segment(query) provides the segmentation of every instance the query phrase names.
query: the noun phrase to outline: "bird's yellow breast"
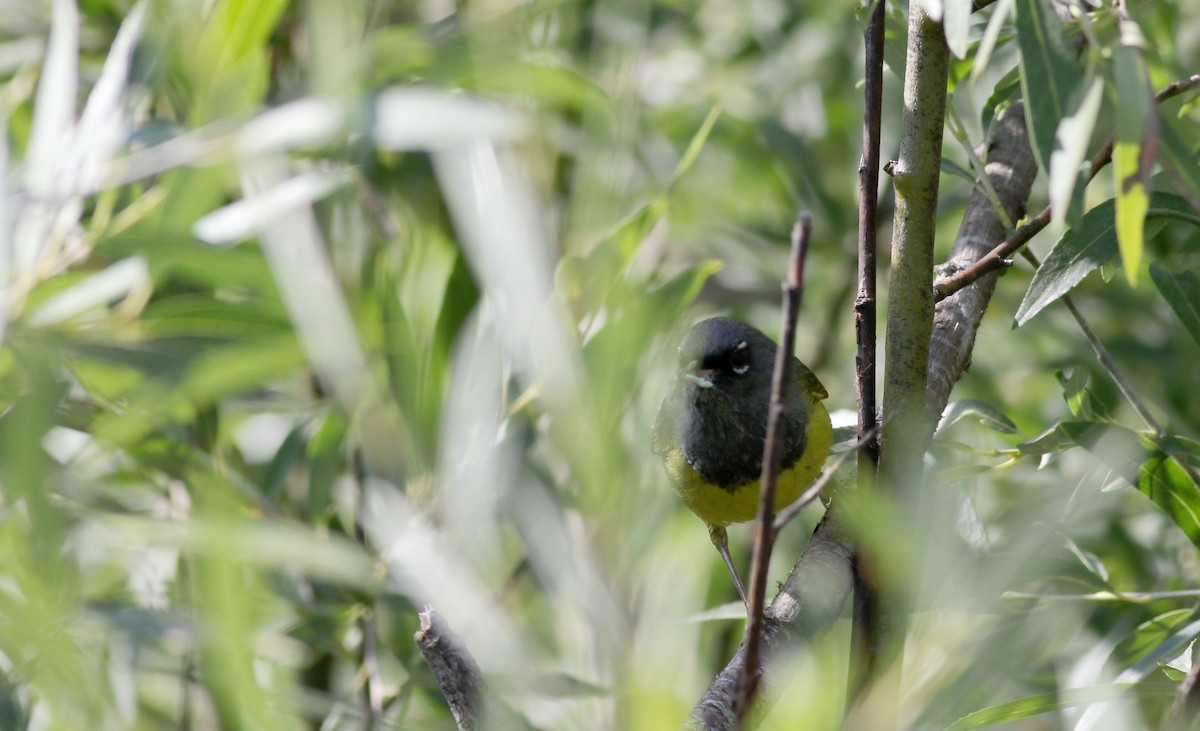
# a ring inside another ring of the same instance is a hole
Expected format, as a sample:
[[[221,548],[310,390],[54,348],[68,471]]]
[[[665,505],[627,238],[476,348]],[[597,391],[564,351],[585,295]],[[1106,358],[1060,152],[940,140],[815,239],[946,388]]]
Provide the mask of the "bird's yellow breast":
[[[689,509],[709,525],[726,526],[732,523],[749,521],[756,517],[759,501],[759,482],[756,478],[730,490],[706,483],[699,473],[687,463],[681,447],[673,447],[665,457],[665,463],[677,493]],[[832,446],[833,434],[829,414],[824,405],[815,399],[807,404],[810,415],[806,430],[806,446],[800,458],[780,474],[776,488],[775,509],[779,510],[795,501],[817,476]]]

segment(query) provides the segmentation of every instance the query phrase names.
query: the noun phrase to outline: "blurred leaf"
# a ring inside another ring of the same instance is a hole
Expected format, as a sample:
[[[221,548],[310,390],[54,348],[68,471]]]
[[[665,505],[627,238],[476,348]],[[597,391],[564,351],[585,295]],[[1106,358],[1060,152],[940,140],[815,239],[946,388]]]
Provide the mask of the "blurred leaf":
[[[134,390],[126,410],[102,414],[95,425],[95,434],[117,444],[123,444],[140,439],[149,431],[168,421],[188,419],[194,412],[195,408],[209,404],[218,399],[236,393],[251,391],[302,365],[305,361],[298,341],[289,333],[284,337],[266,338],[258,342],[240,342],[210,348],[195,362],[188,363],[180,381],[176,382],[163,378],[161,369],[157,378]]]
[[[1031,456],[1040,456],[1062,452],[1076,445],[1060,422],[1050,427],[1035,437],[1017,445],[1017,449],[1022,455]]]
[[[1200,344],[1200,277],[1193,272],[1185,271],[1175,273],[1169,272],[1156,262],[1150,265],[1150,274],[1159,292],[1167,301],[1186,330],[1196,342]]]
[[[968,47],[970,23],[972,8],[972,0],[944,0],[943,26],[948,47],[955,58],[962,59],[966,57]]]
[[[1055,135],[1061,121],[1071,113],[1070,99],[1083,82],[1077,56],[1067,37],[1064,25],[1055,13],[1051,3],[1040,0],[1017,0],[1016,26],[1018,46],[1020,50],[1020,71],[1021,85],[1034,151],[1041,169],[1047,172],[1055,144]]]
[[[149,294],[148,268],[145,260],[140,257],[129,257],[113,264],[41,303],[29,317],[29,325],[36,327],[52,325],[77,316],[91,309],[121,298],[146,298]]]
[[[1001,410],[981,399],[963,399],[951,402],[943,413],[941,421],[937,428],[939,432],[968,416],[975,416],[983,426],[1004,434],[1017,434],[1018,430],[1016,426]]]
[[[1144,247],[1144,225],[1149,204],[1149,182],[1160,141],[1157,128],[1153,94],[1146,71],[1144,54],[1145,41],[1140,29],[1134,21],[1121,13],[1119,21],[1121,44],[1114,57],[1114,84],[1116,96],[1117,132],[1113,155],[1114,189],[1116,193],[1116,230],[1120,253],[1129,286],[1136,286]]]
[[[974,56],[971,77],[973,81],[978,80],[986,69],[1008,18],[1013,13],[1015,6],[1015,0],[999,0],[993,4],[986,29]]]
[[[310,521],[316,522],[327,519],[332,503],[334,483],[345,467],[347,457],[345,440],[347,426],[343,417],[335,411],[330,411],[322,420],[316,432],[307,444],[306,455],[308,466],[308,516]]]
[[[965,731],[1029,718],[1043,713],[1120,698],[1126,694],[1134,687],[1133,683],[1117,684],[1108,684],[1069,689],[1027,697],[982,709],[961,718],[948,727],[946,731]]]
[[[1165,512],[1166,512],[1195,545],[1200,546],[1200,490],[1182,468],[1170,456],[1159,453],[1144,462],[1139,471],[1137,487]]]
[[[1197,155],[1195,140],[1189,143],[1184,133],[1180,131],[1178,122],[1160,111],[1157,119],[1163,145],[1159,151],[1162,156],[1162,160],[1175,184],[1177,192],[1189,201],[1194,212],[1200,212],[1200,159]]]
[[[1020,99],[1022,91],[1021,82],[1021,76],[1019,68],[1014,68],[1006,74],[997,82],[980,113],[980,122],[984,129],[991,129],[1001,111]],[[1014,4],[1017,0],[1007,0]],[[1002,4],[1005,0],[1000,0]]]
[[[1045,257],[1034,276],[1015,317],[1016,326],[1021,326],[1030,320],[1033,316],[1068,292],[1089,273],[1116,255],[1117,249],[1113,199],[1109,199],[1087,212],[1078,226],[1068,230]],[[1168,193],[1154,193],[1147,214],[1148,218],[1160,217],[1187,221],[1200,226],[1200,220],[1182,198]]]
[[[1065,433],[1078,445],[1083,447],[1101,462],[1131,485],[1139,485],[1139,467],[1146,458],[1148,451],[1136,433],[1117,425],[1091,421],[1068,421],[1061,424]]]
[[[555,273],[555,284],[560,294],[572,305],[577,317],[596,313],[609,298],[619,277],[655,227],[667,212],[671,196],[678,186],[679,182],[692,168],[720,115],[720,107],[714,107],[691,139],[666,187],[661,193],[625,219],[584,257],[565,257],[559,264]]]

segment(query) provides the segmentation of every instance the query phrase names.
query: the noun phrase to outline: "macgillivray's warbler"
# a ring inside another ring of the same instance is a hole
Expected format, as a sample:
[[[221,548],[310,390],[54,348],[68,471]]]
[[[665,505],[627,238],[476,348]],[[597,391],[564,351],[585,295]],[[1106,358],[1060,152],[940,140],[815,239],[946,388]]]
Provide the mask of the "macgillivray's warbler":
[[[695,324],[679,348],[679,371],[658,413],[653,427],[652,450],[662,457],[676,491],[687,507],[708,525],[710,538],[732,575],[744,603],[747,594],[728,550],[727,525],[756,518],[760,497],[760,479],[776,343],[754,327],[729,318],[713,318]],[[776,511],[795,501],[818,474],[832,446],[833,436],[829,414],[822,402],[829,395],[814,373],[793,356],[795,386],[785,390],[784,406],[779,425],[777,449],[782,456],[774,507]]]

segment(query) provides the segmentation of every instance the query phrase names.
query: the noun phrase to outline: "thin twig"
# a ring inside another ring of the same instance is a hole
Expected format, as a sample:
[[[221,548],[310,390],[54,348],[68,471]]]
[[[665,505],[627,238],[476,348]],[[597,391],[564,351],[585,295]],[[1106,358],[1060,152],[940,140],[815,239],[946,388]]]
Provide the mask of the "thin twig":
[[[856,455],[865,450],[870,444],[874,444],[878,433],[877,426],[861,438],[854,447],[840,454],[804,492],[791,504],[776,516],[773,529],[776,534],[794,519],[828,487],[842,466],[852,455]]]
[[[1010,236],[970,266],[940,280],[934,286],[935,301],[940,301],[971,284],[987,273],[1007,267],[1011,264],[1010,257],[1024,246],[1051,222],[1051,210],[1048,206],[1019,228]],[[1200,74],[1169,83],[1155,95],[1155,102],[1160,103],[1185,92],[1200,87]],[[1091,159],[1088,175],[1089,182],[1111,161],[1115,137],[1111,137]]]
[[[791,253],[787,275],[784,285],[783,328],[774,366],[762,465],[760,501],[755,536],[751,574],[749,617],[745,637],[746,662],[740,680],[734,708],[739,727],[743,724],[758,688],[761,643],[770,556],[774,540],[774,505],[777,479],[781,466],[781,455],[777,447],[779,424],[783,410],[785,388],[794,388],[794,352],[796,324],[802,301],[804,268],[812,222],[808,213],[801,213],[793,227],[791,237]]]
[[[856,377],[858,404],[858,434],[862,450],[856,450],[859,485],[874,479],[879,457],[876,417],[877,275],[878,188],[879,184],[885,0],[877,0],[864,34],[865,63],[864,74],[864,94],[863,151],[859,169],[859,209],[857,271],[858,290],[854,307],[857,349],[856,358]],[[852,624],[850,674],[847,703],[851,703],[873,667],[878,644],[877,591],[865,558],[856,550],[854,555],[855,575],[855,598]]]

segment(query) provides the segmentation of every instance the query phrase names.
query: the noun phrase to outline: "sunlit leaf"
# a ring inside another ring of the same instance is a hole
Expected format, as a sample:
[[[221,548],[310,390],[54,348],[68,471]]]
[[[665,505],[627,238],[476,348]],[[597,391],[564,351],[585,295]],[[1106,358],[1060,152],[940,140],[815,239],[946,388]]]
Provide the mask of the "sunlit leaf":
[[[1144,225],[1149,205],[1149,180],[1160,143],[1152,91],[1146,71],[1144,55],[1145,39],[1136,23],[1123,15],[1120,20],[1121,46],[1115,53],[1114,68],[1117,117],[1117,131],[1113,154],[1114,188],[1116,192],[1116,230],[1119,248],[1127,280],[1131,286],[1135,287],[1140,269],[1144,243]]]
[[[1200,489],[1172,457],[1160,453],[1151,457],[1142,464],[1138,476],[1137,487],[1172,518],[1173,522],[1186,534],[1193,544],[1200,546]]]

